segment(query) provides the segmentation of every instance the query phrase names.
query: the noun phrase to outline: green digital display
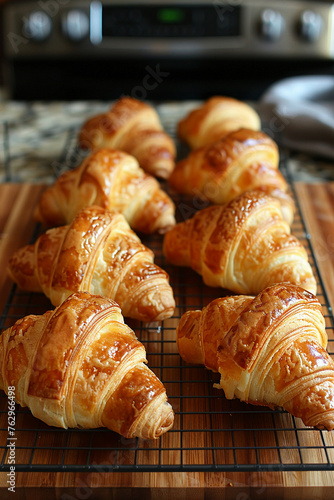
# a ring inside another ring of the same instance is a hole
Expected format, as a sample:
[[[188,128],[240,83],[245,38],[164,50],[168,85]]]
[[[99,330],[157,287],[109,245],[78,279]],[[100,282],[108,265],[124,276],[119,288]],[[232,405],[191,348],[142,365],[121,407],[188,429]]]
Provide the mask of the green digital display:
[[[183,10],[179,8],[162,8],[157,11],[157,16],[159,21],[163,23],[179,23],[183,21],[185,16],[185,14]]]
[[[127,5],[106,5],[102,5],[102,37],[141,38],[156,38],[160,39],[177,38],[220,37],[235,37],[241,35],[241,6],[235,6],[231,9],[223,9],[223,16],[217,14],[217,9],[212,8],[212,3],[195,5],[189,4],[169,4],[162,0],[155,5],[147,4],[141,5],[136,3]]]

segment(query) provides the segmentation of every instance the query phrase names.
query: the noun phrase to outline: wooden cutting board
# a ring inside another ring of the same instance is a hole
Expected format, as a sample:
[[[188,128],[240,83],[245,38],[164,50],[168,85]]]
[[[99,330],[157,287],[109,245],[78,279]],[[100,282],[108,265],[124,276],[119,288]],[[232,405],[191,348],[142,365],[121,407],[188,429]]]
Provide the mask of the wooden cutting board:
[[[45,186],[41,185],[23,184],[0,184],[0,232],[1,236],[0,243],[0,260],[2,272],[0,274],[0,288],[1,292],[0,299],[0,309],[2,312],[7,300],[8,294],[12,286],[12,282],[5,271],[9,259],[13,252],[25,244],[30,243],[36,224],[33,218],[33,210]]]
[[[307,230],[309,234],[316,262],[319,268],[321,277],[324,283],[328,298],[334,312],[334,183],[320,183],[314,184],[296,183],[295,187],[298,201],[301,209]]]
[[[16,498],[57,499],[98,498],[115,499],[139,498],[156,499],[161,498],[190,499],[194,500],[207,498],[247,500],[251,498],[292,499],[334,499],[334,471],[280,472],[270,470],[265,472],[158,472],[150,473],[135,472],[131,473],[117,472],[52,473],[48,472],[16,472]],[[29,242],[34,232],[33,209],[43,189],[42,185],[28,185],[2,184],[0,188],[0,223],[1,227],[0,260],[3,271],[0,275],[0,306],[2,311],[12,285],[4,270],[10,256],[14,250]],[[334,184],[319,184],[311,185],[300,183],[295,186],[302,213],[303,213],[324,282],[330,303],[334,304]],[[7,474],[3,471],[0,475],[0,499],[13,498],[7,490]]]

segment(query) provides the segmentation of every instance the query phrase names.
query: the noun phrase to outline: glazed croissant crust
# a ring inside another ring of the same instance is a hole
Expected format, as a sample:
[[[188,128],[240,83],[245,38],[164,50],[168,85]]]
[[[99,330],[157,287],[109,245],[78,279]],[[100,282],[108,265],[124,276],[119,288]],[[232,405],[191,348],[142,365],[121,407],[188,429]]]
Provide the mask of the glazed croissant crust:
[[[271,284],[285,282],[299,285],[313,293],[316,293],[316,283],[305,249],[296,237],[290,234],[290,225],[283,220],[279,202],[270,196],[258,191],[247,191],[225,205],[216,205],[200,210],[191,218],[174,226],[164,237],[163,250],[165,257],[174,265],[190,267],[202,276],[205,284],[214,287],[221,287],[242,294],[256,294]]]
[[[97,151],[89,156],[77,168],[65,172],[57,180],[54,185],[46,189],[42,194],[34,214],[35,219],[50,227],[71,222],[80,210],[88,206],[97,205],[110,210],[114,210],[123,214],[132,228],[136,231],[148,234],[155,232],[163,233],[175,224],[175,206],[171,199],[161,188],[157,180],[143,171],[134,157],[123,152],[106,148]]]
[[[169,180],[170,185],[178,192],[189,195],[201,197],[215,204],[222,204],[230,201],[241,193],[248,190],[259,189],[279,198],[284,216],[289,223],[293,221],[294,203],[291,197],[287,194],[287,183],[278,168],[279,164],[279,154],[277,145],[271,138],[262,132],[245,129],[240,129],[230,133],[215,143],[192,151],[188,157],[178,162]]]
[[[8,269],[11,276],[21,289],[44,293],[55,306],[60,305],[72,292],[85,291],[105,296],[115,300],[120,306],[124,316],[134,318],[145,322],[162,320],[172,316],[175,305],[172,288],[169,284],[168,274],[154,263],[154,256],[152,251],[142,244],[139,238],[131,229],[122,215],[93,206],[81,211],[70,225],[53,228],[40,236],[34,244],[28,245],[15,252],[9,262]]]
[[[174,415],[172,408],[167,401],[166,391],[162,383],[147,366],[145,349],[133,332],[124,322],[119,306],[114,301],[95,295],[82,292],[74,294],[53,311],[49,311],[41,316],[29,315],[18,321],[0,336],[0,387],[6,391],[8,387],[15,386],[15,398],[20,405],[29,407],[33,415],[49,425],[65,428],[89,428],[106,427],[128,438],[137,437],[148,439],[156,439],[173,425]]]
[[[232,131],[242,128],[246,128],[254,130],[260,130],[261,126],[260,117],[254,109],[244,102],[233,98],[222,96],[214,96],[207,100],[200,106],[192,111],[183,119],[178,123],[178,136],[184,141],[193,149],[208,145],[217,141]]]
[[[94,150],[104,147],[122,150],[136,157],[140,165],[144,170],[152,175],[163,178],[168,178],[174,167],[175,163],[176,150],[173,140],[163,129],[158,115],[154,108],[148,104],[130,97],[124,97],[116,101],[108,112],[90,118],[82,127],[79,137],[79,144],[81,148]]]
[[[220,374],[220,382],[217,387],[223,389],[227,399],[237,398],[251,404],[283,407],[293,415],[302,419],[305,425],[331,430],[334,428],[334,362],[326,351],[327,339],[321,305],[315,296],[297,286],[284,284],[279,284],[263,290],[257,297],[241,296],[218,298],[200,311],[188,311],[182,316],[177,329],[177,341],[180,355],[188,363],[203,364],[211,370]]]

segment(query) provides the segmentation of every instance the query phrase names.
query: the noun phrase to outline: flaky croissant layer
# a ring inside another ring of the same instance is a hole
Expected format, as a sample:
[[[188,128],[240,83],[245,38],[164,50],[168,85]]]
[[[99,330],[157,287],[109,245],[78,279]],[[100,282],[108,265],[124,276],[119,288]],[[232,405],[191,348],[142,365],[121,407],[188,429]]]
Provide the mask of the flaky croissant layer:
[[[39,237],[35,243],[24,247],[15,252],[8,264],[9,274],[21,289],[44,293],[55,306],[59,305],[72,293],[78,291],[86,291],[108,297],[114,300],[121,306],[123,315],[146,322],[163,320],[172,316],[175,306],[173,291],[169,283],[169,275],[154,263],[154,253],[141,243],[140,239],[130,228],[124,217],[118,213],[109,211],[94,205],[81,211],[69,225],[50,229]]]
[[[261,190],[275,197],[280,201],[284,217],[291,224],[293,219],[295,206],[293,200],[287,193],[288,184],[279,170],[279,156],[278,147],[272,139],[262,132],[241,128],[228,134],[219,140],[206,146],[197,149],[191,152],[188,157],[178,162],[169,180],[170,185],[178,192],[194,196],[199,196],[210,202],[217,204],[224,204],[246,191],[257,189]]]
[[[237,398],[245,402],[273,407],[282,407],[293,415],[302,419],[305,425],[330,430],[334,429],[334,362],[326,351],[327,338],[321,305],[316,297],[300,287],[286,284],[279,284],[265,289],[257,297],[243,296],[227,297],[216,299],[201,311],[188,311],[182,316],[177,329],[177,342],[180,355],[188,363],[204,364],[208,368],[220,374],[220,381],[217,387],[222,389],[228,399]]]
[[[163,129],[157,112],[151,105],[131,97],[123,97],[112,105],[108,112],[90,118],[84,123],[79,135],[79,144],[81,148],[95,150],[106,147],[124,151],[134,156],[145,171],[154,176],[168,178],[173,169],[175,164],[176,148],[172,139]]]
[[[128,438],[139,437],[146,439],[155,439],[172,427],[175,415],[167,400],[166,391],[162,383],[147,366],[145,349],[133,332],[124,322],[119,306],[113,301],[97,295],[81,292],[72,295],[59,307],[40,316],[30,315],[18,321],[0,336],[0,386],[5,392],[14,385],[16,401],[22,406],[28,406],[33,414],[48,425],[66,428],[70,427],[93,428],[104,426]]]
[[[259,116],[255,110],[245,102],[230,97],[222,96],[213,96],[207,100],[201,105],[188,113],[178,124],[178,136],[184,141],[193,149],[199,148],[215,142],[226,136],[230,132],[243,128],[247,128],[253,130],[260,130],[261,126],[261,121]]]
[[[155,232],[163,233],[175,224],[175,207],[170,197],[162,190],[158,181],[153,177],[142,170],[134,157],[124,152],[108,148],[102,148],[89,155],[78,167],[62,174],[55,183],[44,191],[35,209],[34,218],[49,227],[71,223],[74,217],[84,208],[94,205],[123,214],[130,225],[135,231],[150,234]]]
[[[259,191],[249,191],[242,194],[227,204],[213,206],[200,210],[191,218],[174,226],[165,236],[163,246],[164,255],[174,265],[190,267],[202,276],[204,281],[208,286],[221,287],[240,294],[257,294],[266,287],[275,283],[288,282],[300,286],[316,294],[316,282],[305,249],[297,238],[291,234],[290,226],[283,218],[279,201]]]

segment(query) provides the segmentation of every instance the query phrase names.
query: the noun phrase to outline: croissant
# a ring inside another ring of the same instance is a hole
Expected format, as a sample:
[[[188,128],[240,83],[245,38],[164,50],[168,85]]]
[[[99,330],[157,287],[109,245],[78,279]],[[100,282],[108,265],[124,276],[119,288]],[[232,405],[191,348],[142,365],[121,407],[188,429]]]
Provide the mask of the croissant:
[[[54,226],[69,223],[81,209],[91,205],[96,205],[122,213],[132,228],[136,231],[148,234],[155,232],[162,233],[175,224],[175,207],[173,202],[170,198],[161,188],[157,180],[143,171],[134,157],[123,152],[109,149],[101,149],[87,157],[80,166],[61,175],[54,184],[44,191],[36,207],[34,214],[35,219],[48,226]]]
[[[230,133],[215,143],[192,151],[188,157],[177,163],[175,168],[169,179],[169,183],[176,191],[190,195],[198,195],[211,202],[217,204],[227,203],[241,193],[247,190],[258,189],[266,190],[268,194],[276,195],[281,202],[283,214],[291,225],[294,214],[294,203],[291,197],[286,193],[288,186],[282,174],[278,169],[279,161],[278,147],[274,141],[264,133],[247,129],[240,129]]]
[[[214,205],[199,211],[191,218],[174,226],[164,237],[163,248],[164,254],[171,264],[190,267],[202,276],[205,284],[214,287],[222,287],[240,294],[256,294],[273,283],[286,282],[298,285],[316,294],[316,282],[305,249],[296,237],[290,234],[290,226],[283,218],[278,200],[259,191],[249,191],[240,195],[229,203],[224,205]]]
[[[179,122],[177,131],[179,138],[185,142],[193,149],[195,149],[215,142],[231,132],[240,128],[246,128],[254,130],[260,130],[261,126],[261,121],[259,116],[254,109],[244,102],[233,98],[221,96],[214,96],[207,100],[199,107],[193,110],[183,119]]]
[[[102,147],[107,147],[122,150],[136,157],[140,165],[144,170],[152,175],[163,178],[168,178],[174,167],[175,163],[176,149],[173,140],[163,129],[158,115],[154,108],[148,104],[130,97],[124,97],[115,102],[108,112],[93,117],[84,123],[79,135],[79,146],[84,149],[90,149],[95,150]]]
[[[128,438],[138,437],[146,439],[155,439],[172,427],[174,418],[173,409],[167,401],[166,391],[162,383],[147,366],[145,348],[132,331],[124,322],[119,306],[112,300],[80,291],[72,295],[59,307],[40,316],[30,315],[19,320],[0,336],[0,387],[7,393],[14,388],[16,403],[29,407],[33,415],[49,425],[65,428],[89,428],[106,427]]]
[[[326,351],[327,339],[321,305],[315,296],[298,286],[285,284],[278,284],[267,288],[255,297],[241,296],[219,298],[213,301],[201,311],[188,311],[182,316],[177,329],[177,342],[180,355],[188,363],[203,364],[209,369],[220,374],[220,381],[216,387],[223,389],[227,399],[238,398],[245,402],[272,407],[282,407],[293,415],[302,419],[305,425],[330,430],[334,429],[334,362]]]
[[[54,306],[59,306],[72,292],[85,291],[108,297],[116,301],[120,306],[124,316],[148,322],[162,320],[172,316],[175,305],[172,288],[169,284],[168,274],[154,263],[154,256],[152,251],[142,244],[139,238],[131,229],[122,215],[92,206],[81,211],[70,225],[50,229],[39,237],[35,243],[18,249],[9,261],[8,268],[9,274],[21,289],[44,293]]]

